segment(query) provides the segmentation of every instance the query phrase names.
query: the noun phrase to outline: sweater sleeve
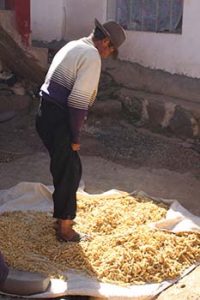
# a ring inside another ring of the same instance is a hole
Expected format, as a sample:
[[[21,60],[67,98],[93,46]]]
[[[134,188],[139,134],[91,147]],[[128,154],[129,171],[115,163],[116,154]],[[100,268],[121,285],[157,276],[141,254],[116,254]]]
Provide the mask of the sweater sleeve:
[[[79,109],[88,110],[88,107],[91,106],[95,99],[97,94],[101,68],[101,60],[99,56],[99,54],[95,53],[91,52],[93,53],[87,53],[82,57],[77,65],[76,79],[70,94],[68,98],[68,106],[71,107]]]
[[[0,283],[4,282],[6,279],[8,275],[9,270],[8,267],[5,262],[2,254],[0,252]]]
[[[72,138],[72,143],[79,144],[80,144],[80,131],[83,125],[85,119],[87,115],[87,110],[83,110],[75,108],[70,108],[69,106],[69,119],[70,127]]]
[[[72,133],[72,143],[80,143],[80,132],[84,122],[85,117],[87,116],[88,108],[90,106],[94,103],[97,93],[98,86],[99,82],[101,67],[101,60],[99,56],[95,52],[95,56],[93,53],[91,55],[87,55],[81,59],[78,67],[76,80],[73,87],[68,99],[69,116],[71,133]]]

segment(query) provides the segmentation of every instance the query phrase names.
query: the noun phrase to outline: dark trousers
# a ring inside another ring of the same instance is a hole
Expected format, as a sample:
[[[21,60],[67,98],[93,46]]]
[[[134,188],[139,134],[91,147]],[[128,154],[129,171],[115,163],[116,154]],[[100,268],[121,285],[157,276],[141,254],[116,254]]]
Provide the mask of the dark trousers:
[[[71,145],[70,129],[68,122],[68,114],[65,110],[50,102],[42,100],[36,119],[36,129],[38,133],[49,153],[50,157],[50,169],[53,179],[54,190],[53,194],[54,210],[53,217],[61,219],[75,219],[77,207],[76,194],[82,174],[82,168],[80,158],[77,152],[72,150]]]

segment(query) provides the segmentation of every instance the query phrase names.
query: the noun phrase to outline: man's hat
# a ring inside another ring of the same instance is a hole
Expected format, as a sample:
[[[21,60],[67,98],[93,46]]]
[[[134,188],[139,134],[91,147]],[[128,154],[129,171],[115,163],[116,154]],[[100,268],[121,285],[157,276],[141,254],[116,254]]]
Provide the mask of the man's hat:
[[[95,17],[95,26],[99,28],[111,41],[111,42],[115,49],[118,49],[123,42],[125,41],[126,37],[124,29],[117,23],[114,21],[108,21],[103,24],[101,24]]]

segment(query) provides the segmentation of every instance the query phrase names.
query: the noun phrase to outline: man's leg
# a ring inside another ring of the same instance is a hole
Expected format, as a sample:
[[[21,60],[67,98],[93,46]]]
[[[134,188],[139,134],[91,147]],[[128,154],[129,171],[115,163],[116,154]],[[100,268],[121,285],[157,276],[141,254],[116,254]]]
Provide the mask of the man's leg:
[[[54,187],[55,189],[53,194],[54,208],[54,217],[61,219],[74,219],[76,216],[76,193],[79,186],[80,181],[82,173],[82,169],[81,162],[78,152],[72,151],[70,143],[69,138],[67,138],[67,133],[65,129],[62,135],[62,130],[60,127],[58,130],[59,132],[55,140],[57,144],[55,145],[53,154],[51,157],[51,163],[50,168],[53,178]]]
[[[80,240],[80,235],[73,230],[72,227],[74,223],[73,220],[76,216],[77,203],[76,196],[77,189],[78,189],[82,173],[82,169],[81,162],[78,152],[73,151],[71,147],[70,134],[68,128],[64,125],[57,128],[56,133],[54,139],[54,151],[51,157],[51,163],[50,168],[53,178],[54,187],[55,189],[53,194],[54,208],[54,212],[53,216],[58,219],[58,228],[57,233],[59,238],[66,241],[76,241]]]
[[[58,227],[62,233],[68,233],[64,235],[70,238],[67,239],[72,239],[73,236],[76,241],[77,233],[72,230],[73,220],[75,218],[77,205],[76,202],[76,194],[82,174],[82,167],[78,152],[73,151],[71,147],[70,131],[67,122],[68,117],[66,113],[56,106],[45,102],[42,103],[40,115],[37,116],[36,121],[36,128],[44,144],[48,150],[50,155],[50,169],[53,179],[54,188],[55,188],[53,195],[54,207],[54,212],[53,216],[58,219]]]

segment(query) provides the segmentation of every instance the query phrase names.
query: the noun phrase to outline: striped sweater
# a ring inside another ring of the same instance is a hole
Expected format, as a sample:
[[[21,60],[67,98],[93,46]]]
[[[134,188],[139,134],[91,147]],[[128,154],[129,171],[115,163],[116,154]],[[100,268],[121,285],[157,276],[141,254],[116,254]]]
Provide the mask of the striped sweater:
[[[89,108],[94,103],[97,93],[101,69],[101,58],[98,51],[95,47],[90,35],[89,37],[70,42],[58,51],[53,60],[45,79],[45,81],[41,88],[41,94],[43,98],[48,101],[51,101],[65,109],[69,112],[69,119],[72,136],[72,143],[79,143],[79,139],[80,131]]]

